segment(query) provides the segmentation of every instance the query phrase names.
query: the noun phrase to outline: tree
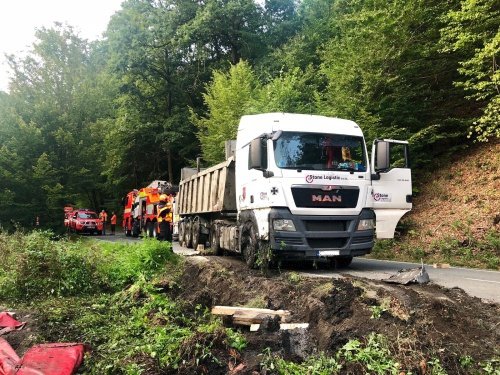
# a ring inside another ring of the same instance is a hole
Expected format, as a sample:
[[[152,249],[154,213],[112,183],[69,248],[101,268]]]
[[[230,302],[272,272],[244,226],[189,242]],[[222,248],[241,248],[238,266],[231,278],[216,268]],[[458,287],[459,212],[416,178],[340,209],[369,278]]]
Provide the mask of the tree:
[[[12,174],[10,183],[16,185],[15,189],[5,188],[12,192],[10,203],[14,210],[11,217],[22,222],[30,222],[34,212],[43,219],[41,223],[59,225],[64,198],[77,201],[86,206],[95,207],[99,206],[100,169],[100,159],[96,158],[95,150],[99,149],[100,139],[92,134],[90,125],[100,117],[109,115],[108,101],[104,100],[98,88],[97,78],[99,67],[92,65],[88,43],[76,35],[71,27],[56,24],[54,28],[43,28],[36,31],[37,40],[29,54],[20,60],[10,55],[9,62],[14,74],[10,84],[10,91],[7,102],[1,109],[6,118],[3,122],[4,142],[3,157],[16,164],[16,175]]]
[[[259,94],[260,86],[248,62],[243,61],[229,68],[229,72],[214,71],[212,82],[206,86],[206,92],[203,96],[207,109],[207,116],[199,116],[192,112],[192,120],[198,129],[198,137],[201,143],[204,160],[212,164],[224,161],[225,140],[236,139],[238,123],[241,116],[252,112],[252,108]]]
[[[464,120],[473,114],[462,111],[465,102],[460,90],[453,85],[459,58],[458,54],[445,55],[440,53],[438,44],[440,37],[439,30],[443,25],[440,17],[449,9],[448,3],[440,1],[400,1],[360,0],[354,3],[338,0],[331,8],[336,17],[331,21],[331,28],[336,30],[336,35],[326,43],[322,56],[321,72],[327,79],[327,88],[320,93],[318,105],[322,113],[352,119],[362,126],[369,140],[379,136],[409,138],[415,135],[417,162],[421,162],[444,150],[450,150],[457,140],[465,136]]]
[[[481,113],[474,123],[469,136],[474,135],[480,141],[486,141],[491,137],[500,137],[500,65],[498,58],[500,51],[500,7],[497,1],[491,0],[465,0],[460,2],[460,9],[449,11],[444,18],[447,23],[441,30],[442,34],[441,45],[444,52],[460,52],[464,57],[460,62],[458,70],[462,76],[462,80],[457,80],[457,85],[463,88],[468,93],[468,97],[478,102],[481,108]]]

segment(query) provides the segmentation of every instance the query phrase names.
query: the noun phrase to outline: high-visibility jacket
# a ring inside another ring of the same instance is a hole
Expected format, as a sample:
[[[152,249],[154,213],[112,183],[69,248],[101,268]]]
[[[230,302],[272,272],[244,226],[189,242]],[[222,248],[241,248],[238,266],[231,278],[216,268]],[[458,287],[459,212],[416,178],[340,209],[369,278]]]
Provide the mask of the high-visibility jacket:
[[[110,223],[116,225],[117,219],[116,215],[113,215],[111,218],[111,219]]]
[[[159,224],[160,223],[164,220],[168,222],[172,222],[172,216],[173,218],[172,211],[172,204],[171,202],[167,202],[164,207],[159,208],[157,216],[157,220]]]

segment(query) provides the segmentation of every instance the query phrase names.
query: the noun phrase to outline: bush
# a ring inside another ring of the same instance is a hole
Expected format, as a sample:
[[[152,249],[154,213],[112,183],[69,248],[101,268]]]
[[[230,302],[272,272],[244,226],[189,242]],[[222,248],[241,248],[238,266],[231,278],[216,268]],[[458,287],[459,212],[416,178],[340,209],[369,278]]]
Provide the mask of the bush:
[[[153,271],[159,268],[169,260],[173,261],[177,259],[168,244],[152,240],[146,240],[136,244],[105,244],[101,246],[95,243],[88,244],[81,241],[72,242],[67,239],[55,237],[51,231],[35,231],[28,234],[17,232],[12,235],[0,233],[0,299],[31,299],[48,295],[63,296],[73,296],[94,293],[101,291],[115,291],[127,284],[135,281],[141,276],[150,277]]]

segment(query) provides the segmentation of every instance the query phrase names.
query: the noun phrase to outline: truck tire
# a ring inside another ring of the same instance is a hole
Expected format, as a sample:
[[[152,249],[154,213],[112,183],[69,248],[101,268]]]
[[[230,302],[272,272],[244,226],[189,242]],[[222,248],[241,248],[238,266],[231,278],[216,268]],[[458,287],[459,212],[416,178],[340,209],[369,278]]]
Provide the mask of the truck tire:
[[[254,224],[249,222],[243,226],[242,231],[242,254],[245,261],[249,268],[255,268],[256,266],[257,256],[259,248],[259,240],[257,237],[257,231]]]
[[[215,255],[223,255],[224,251],[223,250],[220,246],[220,236],[219,225],[214,223],[211,227],[210,232],[210,244],[212,251]]]
[[[195,219],[192,223],[191,225],[192,237],[192,246],[195,251],[197,250],[198,246],[200,243],[200,223],[199,219]]]
[[[182,247],[186,246],[185,245],[185,222],[183,221],[179,223],[178,228],[178,233],[179,239],[178,237],[179,245]]]
[[[140,231],[139,225],[137,220],[132,223],[132,237],[136,238],[139,237]]]
[[[147,231],[148,237],[152,238],[156,238],[157,237],[156,222],[152,221],[149,221],[147,225]]]
[[[185,229],[185,236],[184,234],[185,240],[185,246],[188,248],[192,248],[192,223],[190,220],[186,222]]]

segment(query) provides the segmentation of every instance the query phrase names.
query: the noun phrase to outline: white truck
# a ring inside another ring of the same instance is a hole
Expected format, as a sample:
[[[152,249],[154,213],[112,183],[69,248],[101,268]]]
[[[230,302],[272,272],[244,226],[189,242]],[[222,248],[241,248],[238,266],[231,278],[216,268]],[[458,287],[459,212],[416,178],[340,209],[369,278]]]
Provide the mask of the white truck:
[[[183,178],[180,182],[177,203],[179,218],[179,240],[182,246],[195,247],[208,241],[212,249],[219,254],[226,250],[241,253],[249,266],[254,267],[263,250],[270,251],[277,259],[292,260],[313,260],[326,259],[339,266],[348,266],[354,256],[369,254],[373,246],[375,233],[378,238],[393,238],[398,220],[412,208],[412,186],[409,162],[408,141],[374,140],[370,164],[363,134],[359,126],[353,121],[314,115],[279,113],[242,116],[239,126],[234,153],[222,163],[198,172],[183,171]]]

